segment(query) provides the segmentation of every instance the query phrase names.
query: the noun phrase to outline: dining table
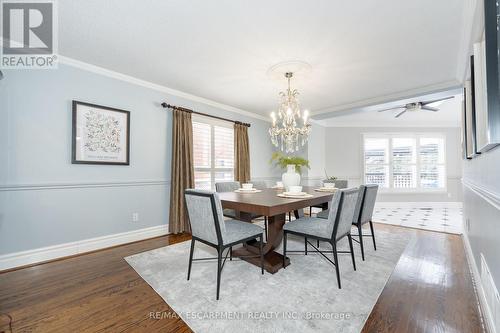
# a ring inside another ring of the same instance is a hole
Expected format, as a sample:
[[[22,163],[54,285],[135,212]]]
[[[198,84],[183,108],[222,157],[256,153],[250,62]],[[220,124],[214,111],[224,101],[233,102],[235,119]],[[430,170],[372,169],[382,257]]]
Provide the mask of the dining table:
[[[328,209],[328,202],[332,200],[333,192],[318,191],[316,187],[304,186],[302,190],[308,196],[292,198],[278,196],[279,194],[283,195],[284,190],[277,188],[266,188],[258,192],[248,193],[242,193],[242,191],[228,192],[219,193],[220,200],[224,209],[234,209],[237,219],[251,223],[255,216],[266,216],[268,220],[268,232],[266,241],[263,246],[264,258],[264,267],[266,271],[273,274],[279,271],[283,266],[283,255],[275,251],[282,242],[283,234],[283,227],[286,221],[286,215],[293,211],[296,218],[303,216],[303,208],[314,206],[320,206],[324,209]],[[260,267],[259,248],[259,243],[256,241],[248,241],[243,247],[232,250],[233,257],[239,257],[243,260]],[[291,264],[288,257],[285,261],[285,266]]]

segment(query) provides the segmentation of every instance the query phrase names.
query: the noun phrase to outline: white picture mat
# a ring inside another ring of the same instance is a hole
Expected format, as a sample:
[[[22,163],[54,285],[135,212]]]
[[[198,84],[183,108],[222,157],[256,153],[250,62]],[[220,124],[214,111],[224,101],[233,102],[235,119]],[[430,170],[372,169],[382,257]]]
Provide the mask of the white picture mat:
[[[128,129],[127,118],[127,113],[119,112],[82,104],[77,104],[76,115],[76,160],[88,162],[102,162],[123,163],[127,163],[127,133]],[[106,127],[105,131],[93,136],[90,129],[94,125],[97,120]],[[119,131],[119,135],[113,137],[109,135],[109,123],[114,120],[119,123],[116,127]],[[95,115],[90,122],[87,117],[91,114]],[[112,146],[117,143],[117,147]]]
[[[472,90],[471,81],[467,80],[465,83],[465,90],[466,94],[465,99],[466,99],[465,108],[465,118],[466,148],[467,157],[472,157],[475,153],[474,148],[473,137],[474,133],[472,129],[473,123],[473,118],[472,109],[473,105],[472,100]]]
[[[485,40],[483,39],[481,42],[474,44],[474,75],[475,97],[475,113],[476,135],[477,151],[481,151],[490,144],[489,136],[488,113],[487,88],[486,75]]]

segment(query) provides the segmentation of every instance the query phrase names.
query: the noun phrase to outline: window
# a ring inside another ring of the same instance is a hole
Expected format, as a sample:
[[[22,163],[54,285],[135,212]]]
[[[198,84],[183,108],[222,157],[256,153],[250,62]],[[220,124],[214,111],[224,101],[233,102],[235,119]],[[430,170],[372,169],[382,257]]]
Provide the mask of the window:
[[[214,120],[210,118],[193,115],[193,150],[195,181],[195,188],[199,189],[214,190],[216,182],[227,181],[232,181],[234,178],[234,149],[233,128],[232,124],[227,122]]]
[[[382,188],[400,191],[429,190],[442,190],[446,188],[445,173],[445,153],[444,136],[440,135],[424,134],[364,134],[364,180],[366,184],[377,184]]]

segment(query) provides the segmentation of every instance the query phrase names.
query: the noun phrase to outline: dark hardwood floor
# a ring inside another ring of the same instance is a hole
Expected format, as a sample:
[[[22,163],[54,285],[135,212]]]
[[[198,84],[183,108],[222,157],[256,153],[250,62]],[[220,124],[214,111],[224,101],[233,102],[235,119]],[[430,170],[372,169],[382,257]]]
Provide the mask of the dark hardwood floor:
[[[426,231],[414,230],[415,235],[406,248],[365,324],[362,332],[462,332],[467,333],[484,332],[471,277],[461,236],[452,234]]]
[[[7,314],[12,317],[12,332],[191,332],[189,328],[139,276],[125,261],[122,257],[190,239],[188,235],[176,235],[152,239],[0,274],[0,314],[0,332],[9,332]],[[413,230],[415,237],[404,252],[365,325],[363,332],[481,332],[482,328],[473,288],[460,236],[425,231]],[[376,228],[402,232],[399,227],[377,224]]]

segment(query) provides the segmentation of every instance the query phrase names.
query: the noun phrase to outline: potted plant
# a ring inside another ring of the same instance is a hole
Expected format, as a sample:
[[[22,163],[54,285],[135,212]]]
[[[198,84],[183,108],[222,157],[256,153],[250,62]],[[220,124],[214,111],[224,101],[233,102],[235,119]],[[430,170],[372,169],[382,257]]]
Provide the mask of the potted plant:
[[[282,181],[284,186],[287,191],[290,186],[300,185],[301,176],[300,176],[303,167],[310,168],[308,160],[302,157],[296,156],[287,156],[280,152],[275,152],[272,156],[270,163],[274,163],[275,167],[279,167],[283,170],[288,170],[282,174]]]
[[[336,186],[335,185],[335,182],[338,178],[334,176],[328,176],[327,171],[326,173],[326,168],[325,170],[325,177],[326,177],[324,181],[322,182],[325,183],[333,183],[334,185],[332,186]]]

